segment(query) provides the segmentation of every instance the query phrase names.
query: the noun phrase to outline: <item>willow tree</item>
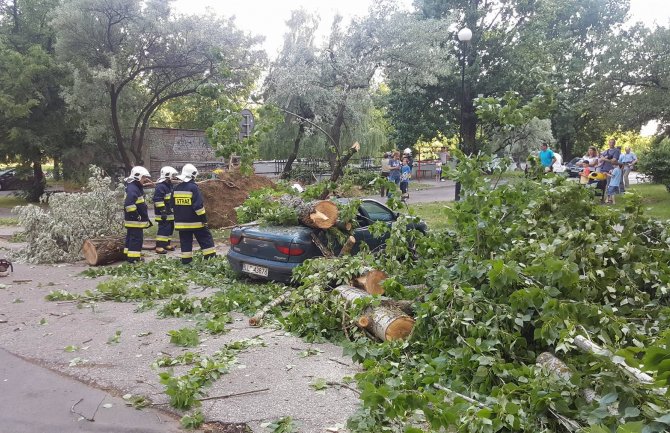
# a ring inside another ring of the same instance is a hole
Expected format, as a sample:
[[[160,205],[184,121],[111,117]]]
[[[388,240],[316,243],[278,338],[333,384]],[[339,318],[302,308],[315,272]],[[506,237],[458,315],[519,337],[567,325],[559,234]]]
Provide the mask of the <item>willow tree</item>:
[[[152,115],[166,102],[197,93],[207,88],[218,86],[221,92],[233,93],[247,88],[253,82],[264,59],[264,53],[255,48],[260,39],[252,38],[236,28],[233,21],[210,16],[176,16],[171,13],[169,0],[156,0],[145,2],[138,0],[66,0],[54,19],[58,32],[57,53],[71,64],[75,79],[66,93],[68,102],[80,112],[89,141],[96,141],[111,135],[117,149],[119,158],[127,169],[143,161],[145,135]]]

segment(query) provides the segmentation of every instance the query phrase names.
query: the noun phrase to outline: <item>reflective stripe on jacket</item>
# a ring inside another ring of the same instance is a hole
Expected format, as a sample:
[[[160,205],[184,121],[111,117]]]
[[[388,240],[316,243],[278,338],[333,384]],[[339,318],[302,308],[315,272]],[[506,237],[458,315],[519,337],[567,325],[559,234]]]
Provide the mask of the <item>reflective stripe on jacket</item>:
[[[138,181],[134,181],[126,185],[126,193],[124,201],[124,227],[129,228],[145,228],[149,227],[149,219],[147,206],[145,202],[143,186]]]
[[[174,211],[175,229],[180,230],[193,230],[203,228],[206,220],[204,204],[202,196],[198,187],[193,180],[187,182],[183,182],[175,187],[172,196],[172,202],[174,206]]]
[[[173,213],[172,195],[173,187],[167,180],[156,185],[155,191],[153,197],[155,214],[158,221],[163,214],[167,220],[174,220]]]

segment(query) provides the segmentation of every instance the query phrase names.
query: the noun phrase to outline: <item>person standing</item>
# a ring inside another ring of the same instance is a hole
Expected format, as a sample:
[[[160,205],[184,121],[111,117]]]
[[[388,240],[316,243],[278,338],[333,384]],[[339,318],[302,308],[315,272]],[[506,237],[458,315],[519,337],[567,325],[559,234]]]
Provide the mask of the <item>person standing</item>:
[[[610,174],[609,172],[607,177],[611,179],[607,188],[607,204],[615,204],[615,195],[620,193],[620,183],[621,185],[623,171],[622,170],[623,163],[616,161],[613,168]]]
[[[413,167],[414,162],[412,154],[412,150],[409,148],[405,148],[403,152],[403,158],[407,158],[409,167],[410,167],[411,170]]]
[[[629,176],[631,172],[638,160],[636,155],[632,152],[630,147],[625,147],[625,153],[621,154],[619,158],[619,162],[623,164],[623,174],[622,172],[623,180],[623,187],[627,189],[629,186]]]
[[[390,168],[389,161],[391,157],[391,153],[386,151],[383,155],[381,162],[381,176],[383,180],[388,180],[390,172]],[[386,195],[387,191],[385,186],[382,186],[380,192],[382,198]]]
[[[451,157],[446,147],[445,148],[444,146],[440,148],[440,152],[438,153],[440,165],[440,178],[438,179],[442,182],[446,181],[445,180],[441,175],[442,175],[442,171],[443,169],[451,159]]]
[[[182,169],[181,175],[176,176],[182,182],[175,187],[172,195],[173,199],[175,228],[179,233],[181,254],[180,256],[182,264],[188,264],[192,262],[192,255],[193,237],[197,240],[204,257],[208,259],[217,256],[212,235],[207,225],[207,218],[203,198],[195,181],[198,171],[192,164],[186,164]]]
[[[148,210],[144,196],[144,186],[154,186],[150,179],[150,174],[147,169],[141,166],[136,166],[131,169],[130,176],[125,179],[126,184],[124,204],[124,226],[126,229],[126,235],[124,252],[129,263],[134,263],[142,260],[141,255],[143,240],[143,230],[152,225],[148,215]]]
[[[158,226],[155,251],[159,254],[165,254],[169,251],[173,251],[175,247],[170,244],[174,229],[174,218],[172,202],[172,196],[173,188],[172,181],[178,173],[177,170],[170,166],[166,166],[161,169],[159,178],[156,183],[156,187],[153,197],[155,215]]]
[[[400,179],[400,171],[401,167],[400,158],[400,151],[394,151],[390,160],[389,158],[389,181],[393,182],[397,185],[399,185]],[[387,197],[391,197],[391,192],[390,189],[387,193]]]
[[[553,151],[549,148],[547,143],[542,143],[540,147],[539,158],[541,163],[544,168],[545,172],[549,172],[553,171],[553,166],[557,160],[557,159]]]
[[[400,171],[400,181],[399,185],[401,190],[402,196],[401,195],[403,201],[409,198],[408,189],[409,181],[411,177],[411,168],[409,165],[409,161],[407,157],[404,157],[402,163]]]

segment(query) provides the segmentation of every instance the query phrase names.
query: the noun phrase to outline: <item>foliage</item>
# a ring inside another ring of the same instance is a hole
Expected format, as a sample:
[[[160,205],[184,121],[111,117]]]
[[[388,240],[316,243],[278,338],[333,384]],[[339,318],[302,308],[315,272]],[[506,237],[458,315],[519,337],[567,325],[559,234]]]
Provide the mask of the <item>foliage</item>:
[[[670,138],[666,138],[661,141],[652,145],[647,151],[641,153],[638,157],[638,170],[652,177],[653,181],[664,185],[670,192]]]
[[[264,61],[264,54],[256,47],[260,41],[235,28],[233,20],[225,20],[209,15],[193,16],[171,14],[169,2],[154,2],[147,8],[140,0],[120,0],[112,2],[101,0],[69,0],[62,3],[54,19],[54,27],[58,29],[56,47],[57,54],[71,65],[74,79],[64,92],[67,101],[82,118],[88,142],[113,141],[124,166],[128,169],[142,160],[145,133],[151,117],[162,104],[180,97],[209,92],[218,96],[225,95],[232,99],[245,99]]]
[[[295,271],[300,287],[293,293],[288,313],[281,321],[285,327],[310,341],[327,339],[345,342],[345,352],[363,364],[364,372],[357,375],[363,407],[348,423],[351,431],[420,431],[439,431],[452,428],[467,432],[520,431],[562,431],[567,418],[579,424],[614,429],[620,424],[653,432],[666,431],[669,425],[665,417],[670,401],[650,387],[631,380],[616,363],[624,362],[639,369],[644,361],[642,347],[652,348],[647,359],[652,370],[659,366],[658,378],[665,378],[664,362],[649,362],[667,349],[662,331],[670,324],[670,224],[644,217],[638,201],[630,201],[622,211],[598,207],[587,189],[554,175],[499,185],[480,174],[488,158],[464,158],[454,174],[463,184],[463,200],[444,210],[450,222],[450,231],[433,230],[426,236],[408,237],[400,230],[408,221],[401,221],[392,228],[385,250],[374,256],[364,253],[358,256],[307,261]],[[353,321],[365,305],[346,306],[327,289],[350,279],[364,262],[388,273],[387,297],[414,300],[416,324],[410,340],[378,344],[365,339]],[[543,351],[553,352],[569,366],[573,377],[569,382],[536,365],[536,356]],[[622,357],[610,359],[578,352],[572,342],[576,335],[585,335]],[[601,398],[591,402],[585,401],[581,390],[592,387]],[[427,288],[409,290],[407,286],[423,282]],[[616,410],[613,416],[606,407]]]
[[[230,369],[237,361],[237,354],[251,347],[265,345],[261,337],[236,341],[225,345],[219,350],[210,355],[194,355],[193,360],[194,367],[181,376],[173,376],[172,371],[159,373],[160,381],[166,388],[166,393],[170,398],[171,405],[178,409],[188,409],[201,403],[198,399],[202,394],[202,389],[217,379],[222,375],[228,373]]]
[[[200,341],[197,329],[187,328],[182,328],[178,330],[171,330],[167,332],[170,337],[170,342],[176,345],[184,347],[193,347],[197,346],[200,342]]]
[[[266,188],[250,192],[248,199],[236,209],[238,223],[246,223],[254,221],[270,225],[298,225],[296,208],[282,205],[279,200],[281,197],[290,198],[291,194],[296,192],[288,188],[276,189]]]
[[[104,236],[119,235],[122,231],[122,216],[119,211],[120,191],[111,189],[111,178],[105,177],[99,168],[90,166],[91,175],[87,187],[84,191],[76,193],[55,193],[48,197],[49,207],[48,211],[34,205],[16,207],[13,211],[18,216],[20,224],[25,230],[27,247],[19,253],[20,258],[31,263],[44,263],[67,262],[79,260],[83,240]]]
[[[180,419],[180,423],[183,428],[190,430],[199,428],[204,422],[204,416],[200,410],[196,410],[190,415],[185,415]]]
[[[260,426],[270,429],[274,433],[294,433],[298,431],[296,425],[291,417],[284,417],[269,423],[264,423]]]

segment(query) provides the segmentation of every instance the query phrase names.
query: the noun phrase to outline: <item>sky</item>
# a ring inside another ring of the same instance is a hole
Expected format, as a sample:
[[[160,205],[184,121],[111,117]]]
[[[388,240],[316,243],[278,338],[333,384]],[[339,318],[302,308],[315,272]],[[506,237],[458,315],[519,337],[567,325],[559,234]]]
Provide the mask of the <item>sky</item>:
[[[322,38],[324,37],[335,13],[339,13],[346,18],[364,15],[375,0],[256,0],[251,1],[239,0],[175,0],[173,4],[175,9],[179,12],[189,14],[193,13],[198,14],[205,12],[209,8],[217,15],[226,17],[235,15],[237,26],[245,31],[266,36],[266,40],[264,46],[270,58],[274,58],[281,47],[286,29],[285,22],[289,17],[291,11],[301,7],[308,11],[318,13],[321,17]],[[670,21],[670,0],[630,0],[632,21],[641,21],[650,26],[656,24],[668,26]],[[400,0],[408,8],[412,0]]]

